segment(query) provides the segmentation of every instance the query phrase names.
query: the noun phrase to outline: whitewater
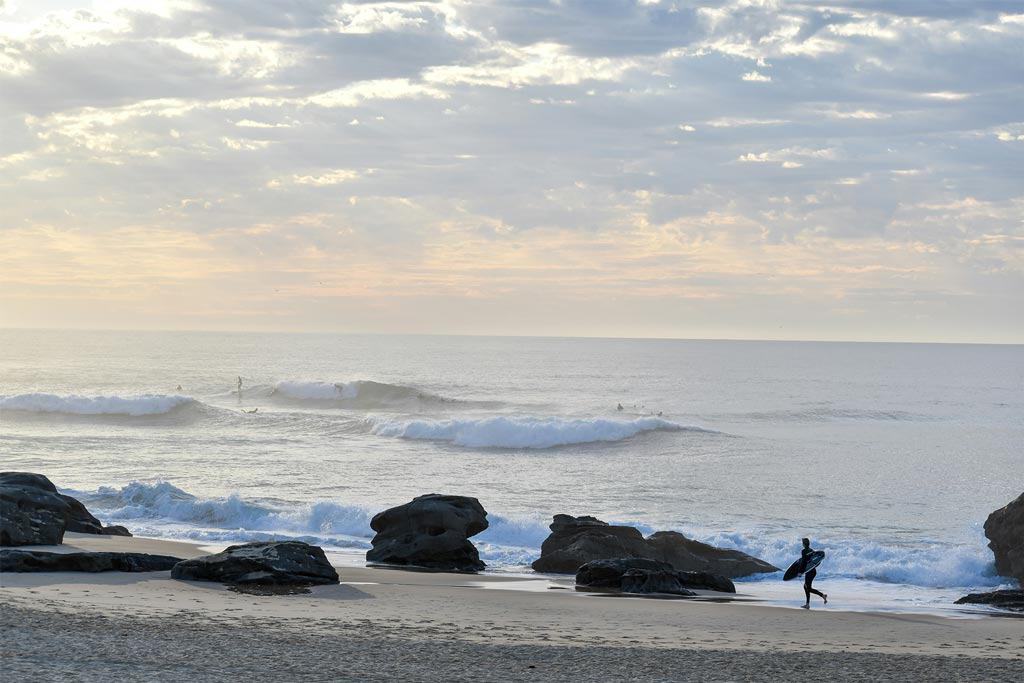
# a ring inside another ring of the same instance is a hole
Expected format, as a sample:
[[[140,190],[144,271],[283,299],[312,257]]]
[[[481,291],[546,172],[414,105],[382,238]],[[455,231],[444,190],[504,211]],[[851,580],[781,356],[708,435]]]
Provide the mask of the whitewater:
[[[139,535],[188,539],[212,545],[275,538],[305,539],[357,561],[369,546],[373,514],[427,492],[476,495],[489,512],[490,528],[474,539],[491,571],[528,572],[555,513],[587,514],[650,531],[671,529],[716,545],[738,548],[784,568],[795,558],[802,535],[829,553],[817,581],[860,600],[908,609],[942,603],[966,590],[999,586],[981,528],[986,515],[1024,491],[1024,348],[992,346],[252,334],[0,331],[0,464],[3,469],[43,472],[108,523],[125,524]],[[774,575],[755,579],[765,590],[800,593]]]

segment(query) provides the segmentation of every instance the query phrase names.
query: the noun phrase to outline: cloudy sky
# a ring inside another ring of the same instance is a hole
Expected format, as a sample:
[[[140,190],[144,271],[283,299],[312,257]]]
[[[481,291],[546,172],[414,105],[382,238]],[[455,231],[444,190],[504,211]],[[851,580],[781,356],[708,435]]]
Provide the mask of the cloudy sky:
[[[662,1],[332,2],[322,0],[0,0],[0,326],[1024,342],[1024,2],[986,0]]]

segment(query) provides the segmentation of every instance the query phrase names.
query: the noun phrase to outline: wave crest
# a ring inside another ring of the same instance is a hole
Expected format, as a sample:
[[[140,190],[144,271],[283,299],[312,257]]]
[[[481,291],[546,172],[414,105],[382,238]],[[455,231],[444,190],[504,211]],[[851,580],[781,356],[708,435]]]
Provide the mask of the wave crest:
[[[76,415],[97,415],[146,416],[167,414],[181,407],[196,403],[193,398],[181,395],[145,394],[123,396],[115,395],[63,395],[48,393],[29,393],[0,397],[0,411],[4,410],[31,413],[42,413]]]
[[[424,403],[452,403],[456,401],[409,386],[364,380],[348,382],[336,382],[293,380],[285,380],[275,384],[269,395],[273,398],[290,402],[307,402],[320,405],[336,405],[342,407],[362,408],[373,407],[392,407]]]
[[[710,431],[695,427],[689,427],[656,417],[646,417],[629,420],[618,420],[601,418],[573,419],[550,417],[516,417],[498,416],[475,419],[448,419],[442,420],[420,419],[369,418],[370,431],[375,435],[406,439],[444,441],[460,446],[482,448],[515,448],[542,449],[586,443],[620,441],[648,431]]]

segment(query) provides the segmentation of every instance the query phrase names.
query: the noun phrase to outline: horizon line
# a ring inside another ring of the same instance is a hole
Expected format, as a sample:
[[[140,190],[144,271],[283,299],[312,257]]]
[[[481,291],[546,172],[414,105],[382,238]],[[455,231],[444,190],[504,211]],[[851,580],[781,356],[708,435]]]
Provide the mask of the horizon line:
[[[842,339],[794,338],[634,336],[535,334],[499,334],[477,333],[417,332],[336,331],[328,330],[262,330],[139,328],[75,328],[20,326],[6,327],[0,326],[0,332],[15,331],[64,332],[196,334],[317,335],[362,336],[454,337],[475,338],[538,339],[628,341],[729,342],[802,343],[841,344],[965,345],[980,346],[1024,346],[1024,342],[913,340],[878,339],[864,340]]]

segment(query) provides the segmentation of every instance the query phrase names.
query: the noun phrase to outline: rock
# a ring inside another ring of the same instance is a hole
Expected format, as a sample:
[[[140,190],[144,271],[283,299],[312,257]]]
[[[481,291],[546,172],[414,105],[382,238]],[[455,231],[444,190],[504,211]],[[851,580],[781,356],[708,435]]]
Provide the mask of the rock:
[[[132,535],[126,527],[119,525],[104,526],[102,532],[105,535],[131,537]]]
[[[537,571],[557,573],[573,573],[588,562],[606,559],[641,558],[668,563],[673,569],[691,572],[705,572],[725,578],[734,578],[757,573],[768,573],[780,571],[773,565],[736,550],[718,548],[690,539],[676,532],[669,531],[657,532],[646,538],[634,527],[610,525],[593,517],[572,517],[568,515],[556,515],[550,527],[552,532],[542,545],[541,557],[531,565]]]
[[[414,567],[440,571],[475,572],[485,568],[474,545],[468,539],[488,528],[487,513],[476,498],[452,495],[428,494],[416,498],[409,503],[383,511],[372,518],[370,526],[377,533],[371,542],[373,547],[366,555],[368,562]]]
[[[232,584],[290,585],[316,585],[339,583],[339,577],[320,547],[297,541],[271,541],[250,543],[232,546],[219,553],[179,562],[172,569],[171,578],[182,580],[211,581]]]
[[[737,550],[720,548],[690,539],[677,532],[671,531],[661,531],[653,534],[647,538],[647,542],[655,549],[655,557],[670,564],[677,570],[693,572],[708,572],[725,577],[734,578],[760,573],[772,573],[780,570],[764,561]]]
[[[68,504],[54,491],[50,491],[25,477],[33,476],[0,472],[0,546],[42,545],[61,544],[67,524]]]
[[[695,596],[695,593],[685,588],[678,579],[676,572],[669,570],[659,570],[629,569],[622,575],[620,588],[623,592],[632,593],[657,593],[687,596]]]
[[[17,472],[2,472],[0,476],[0,546],[41,545],[61,544],[66,531],[101,534],[132,535],[123,527],[103,527],[99,520],[92,515],[81,502],[74,498],[60,493],[48,478],[40,474]]]
[[[980,604],[993,606],[1016,611],[1024,611],[1024,590],[997,590],[989,592],[969,594],[955,601],[955,604]]]
[[[84,552],[60,553],[26,550],[17,550],[5,549],[0,551],[0,572],[100,572],[111,571],[132,572],[167,571],[180,562],[181,558],[140,553],[102,552]]]
[[[672,570],[672,566],[664,562],[641,558],[617,558],[613,559],[595,560],[585,564],[577,570],[575,582],[579,586],[620,588],[623,574],[634,569],[657,571]]]
[[[985,534],[989,541],[989,545],[995,557],[996,570],[999,575],[1016,579],[1020,585],[1024,588],[1024,493],[1017,498],[989,515],[984,525]]]
[[[532,563],[533,570],[556,573],[574,573],[587,562],[600,559],[637,558],[657,559],[650,550],[642,534],[634,527],[610,525],[591,516],[574,517],[561,514],[555,515],[550,528],[552,532],[542,544],[540,558]]]
[[[639,558],[618,558],[607,560],[595,560],[584,565],[576,572],[576,586],[603,587],[623,589],[623,576],[630,571],[671,572],[679,584],[685,588],[732,593],[736,592],[733,582],[727,578],[706,572],[691,572],[674,570],[671,564],[662,561]]]

